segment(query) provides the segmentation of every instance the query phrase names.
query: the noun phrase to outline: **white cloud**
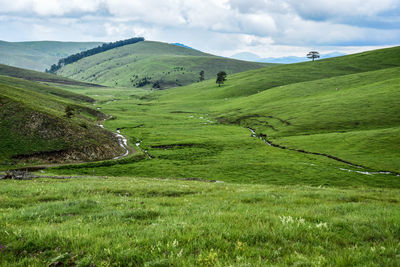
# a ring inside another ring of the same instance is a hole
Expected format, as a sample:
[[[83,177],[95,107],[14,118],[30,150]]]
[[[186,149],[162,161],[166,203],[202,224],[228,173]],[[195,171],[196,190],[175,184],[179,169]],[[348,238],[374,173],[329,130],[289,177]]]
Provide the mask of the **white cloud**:
[[[84,0],[0,0],[0,39],[13,40],[35,40],[46,39],[69,40],[97,40],[109,41],[143,35],[147,39],[151,39],[170,42],[181,42],[206,51],[226,55],[227,51],[250,51],[259,53],[263,56],[280,51],[289,51],[291,46],[294,54],[310,47],[346,46],[386,45],[400,44],[400,30],[398,26],[400,22],[400,0],[394,0],[276,0],[205,0],[201,1],[189,0]]]

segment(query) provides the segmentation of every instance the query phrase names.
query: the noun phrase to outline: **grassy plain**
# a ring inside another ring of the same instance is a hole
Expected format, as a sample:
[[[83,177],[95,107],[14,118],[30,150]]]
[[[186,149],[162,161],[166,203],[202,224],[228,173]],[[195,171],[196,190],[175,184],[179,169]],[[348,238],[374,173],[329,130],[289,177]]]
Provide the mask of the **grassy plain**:
[[[382,189],[364,188],[352,189],[298,186],[254,185],[239,185],[235,184],[125,177],[104,179],[88,177],[84,179],[68,180],[0,181],[0,265],[8,266],[47,265],[107,266],[266,266],[270,265],[335,266],[395,266],[400,264],[399,227],[400,214],[398,189]]]

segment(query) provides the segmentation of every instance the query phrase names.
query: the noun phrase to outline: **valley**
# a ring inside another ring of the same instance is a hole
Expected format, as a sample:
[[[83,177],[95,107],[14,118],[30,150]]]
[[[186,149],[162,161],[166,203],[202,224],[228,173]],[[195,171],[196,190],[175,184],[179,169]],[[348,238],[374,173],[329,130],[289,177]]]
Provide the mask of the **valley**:
[[[340,57],[287,65],[258,65],[224,59],[186,48],[156,42],[144,41],[88,57],[63,67],[54,75],[12,69],[7,66],[0,70],[1,161],[0,170],[50,164],[35,174],[51,177],[72,177],[67,179],[0,180],[0,264],[31,265],[106,265],[112,262],[118,265],[155,266],[200,266],[339,265],[397,265],[399,261],[400,131],[400,46]],[[21,160],[22,155],[31,155],[38,151],[49,153],[62,150],[77,151],[86,146],[96,147],[96,157],[83,156],[71,161],[55,158],[54,163],[42,158]],[[49,122],[41,125],[36,136],[30,136],[22,125],[33,128],[32,113],[53,118],[57,123]],[[219,87],[215,80],[216,72],[221,70],[220,60],[227,69],[227,80]],[[131,79],[137,75],[139,79],[150,75],[154,80],[144,86],[137,86]],[[76,112],[69,119],[66,108],[71,104]],[[198,72],[205,69],[205,81],[198,81]],[[179,73],[165,75],[179,65]],[[162,81],[160,89],[153,86],[154,81]],[[69,129],[77,132],[65,135]]]

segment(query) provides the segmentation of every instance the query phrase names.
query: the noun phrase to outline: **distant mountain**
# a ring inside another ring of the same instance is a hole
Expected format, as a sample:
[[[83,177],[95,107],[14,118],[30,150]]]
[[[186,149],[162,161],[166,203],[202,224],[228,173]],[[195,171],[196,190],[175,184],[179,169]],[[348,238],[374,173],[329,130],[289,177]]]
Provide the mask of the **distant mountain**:
[[[256,54],[248,52],[242,52],[231,56],[231,58],[248,61],[254,62],[273,63],[288,64],[308,61],[310,60],[306,57],[300,57],[295,56],[277,57],[279,58],[272,57],[266,58],[262,58]],[[331,53],[325,54],[321,54],[321,58],[320,59],[336,57],[346,55],[343,53],[337,52],[333,52]]]
[[[11,66],[40,71],[44,71],[60,59],[76,53],[90,49],[102,44],[101,42],[69,42],[47,41],[23,42],[12,42],[0,41],[0,64],[5,64]]]

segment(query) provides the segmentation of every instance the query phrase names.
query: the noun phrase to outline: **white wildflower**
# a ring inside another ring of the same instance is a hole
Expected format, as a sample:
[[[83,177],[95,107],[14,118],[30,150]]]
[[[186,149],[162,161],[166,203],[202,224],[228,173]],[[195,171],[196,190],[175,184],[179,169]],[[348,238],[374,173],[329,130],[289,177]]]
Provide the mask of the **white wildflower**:
[[[326,222],[321,222],[315,225],[317,226],[315,227],[320,228],[328,228],[328,226]]]

